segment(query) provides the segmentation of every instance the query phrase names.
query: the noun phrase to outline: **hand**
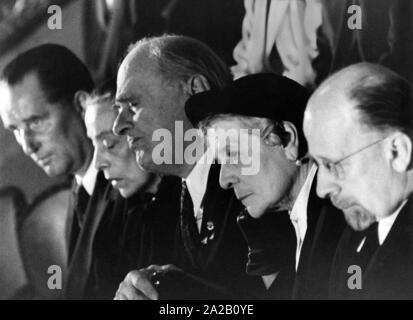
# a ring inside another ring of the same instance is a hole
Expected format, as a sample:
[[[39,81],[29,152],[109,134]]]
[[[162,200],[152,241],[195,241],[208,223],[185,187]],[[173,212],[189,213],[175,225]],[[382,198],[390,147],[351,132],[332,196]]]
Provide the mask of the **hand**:
[[[119,286],[118,290],[115,295],[114,300],[159,300],[159,294],[151,281],[152,276],[158,272],[163,272],[171,270],[180,270],[172,265],[168,265],[160,266],[156,265],[152,265],[146,268],[132,271],[128,273],[125,279]]]

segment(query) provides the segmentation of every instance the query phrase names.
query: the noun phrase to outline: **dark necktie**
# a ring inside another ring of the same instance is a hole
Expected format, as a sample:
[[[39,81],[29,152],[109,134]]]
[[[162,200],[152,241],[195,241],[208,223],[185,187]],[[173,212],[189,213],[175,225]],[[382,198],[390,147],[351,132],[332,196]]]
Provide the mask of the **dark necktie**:
[[[358,265],[363,269],[361,270],[365,271],[365,269],[369,263],[373,255],[379,246],[378,231],[378,224],[377,222],[373,224],[365,231],[365,240],[363,246],[357,256],[358,258]]]
[[[83,186],[84,185],[79,185],[75,199],[74,209],[79,225],[80,228],[82,228],[85,219],[85,215],[88,203],[90,197],[89,195]]]
[[[68,257],[70,263],[73,252],[77,242],[78,237],[83,226],[85,218],[85,214],[88,204],[90,197],[87,192],[82,185],[76,185],[72,190],[72,212],[73,216],[71,225],[69,226],[71,231],[70,232],[69,240]]]

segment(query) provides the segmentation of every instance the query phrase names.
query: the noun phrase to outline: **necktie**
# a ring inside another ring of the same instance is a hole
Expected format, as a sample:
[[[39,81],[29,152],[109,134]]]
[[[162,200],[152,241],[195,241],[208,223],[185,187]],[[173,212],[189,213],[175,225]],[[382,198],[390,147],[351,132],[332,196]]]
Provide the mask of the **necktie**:
[[[364,244],[358,253],[358,265],[364,270],[367,266],[371,258],[379,246],[378,233],[378,223],[376,222],[368,228],[365,232]]]
[[[199,245],[199,235],[194,216],[193,203],[190,195],[185,181],[182,181],[181,197],[180,210],[180,224],[183,243],[186,251],[193,265],[196,265],[196,257]]]
[[[77,191],[77,195],[75,199],[75,212],[77,216],[79,226],[81,229],[84,223],[85,215],[85,214],[90,196],[89,195],[83,186],[84,185],[80,185]]]
[[[70,232],[69,237],[68,258],[70,262],[81,228],[83,226],[85,214],[90,197],[82,185],[75,185],[72,190],[72,221],[70,226],[69,224]]]

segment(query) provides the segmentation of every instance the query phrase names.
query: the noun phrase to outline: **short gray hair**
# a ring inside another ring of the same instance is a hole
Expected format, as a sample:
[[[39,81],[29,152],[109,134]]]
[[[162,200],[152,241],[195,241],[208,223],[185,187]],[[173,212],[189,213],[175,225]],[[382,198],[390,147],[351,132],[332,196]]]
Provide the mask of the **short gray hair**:
[[[136,50],[147,50],[149,57],[155,59],[158,63],[158,67],[161,74],[166,80],[177,80],[186,81],[192,76],[196,74],[204,76],[207,80],[212,89],[220,89],[228,85],[232,80],[232,75],[229,68],[225,64],[207,45],[200,41],[187,36],[173,35],[166,34],[158,37],[147,37],[140,40],[129,48],[128,52]]]

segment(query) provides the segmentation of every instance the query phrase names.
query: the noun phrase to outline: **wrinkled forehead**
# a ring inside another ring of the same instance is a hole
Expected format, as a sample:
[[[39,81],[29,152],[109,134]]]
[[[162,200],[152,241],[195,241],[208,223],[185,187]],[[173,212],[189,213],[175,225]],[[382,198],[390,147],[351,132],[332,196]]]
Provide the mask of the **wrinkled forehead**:
[[[7,126],[12,123],[23,121],[35,116],[43,115],[48,107],[48,103],[43,91],[38,84],[37,80],[32,75],[28,75],[20,82],[10,87],[6,82],[0,82],[0,114],[4,122],[4,125]]]

